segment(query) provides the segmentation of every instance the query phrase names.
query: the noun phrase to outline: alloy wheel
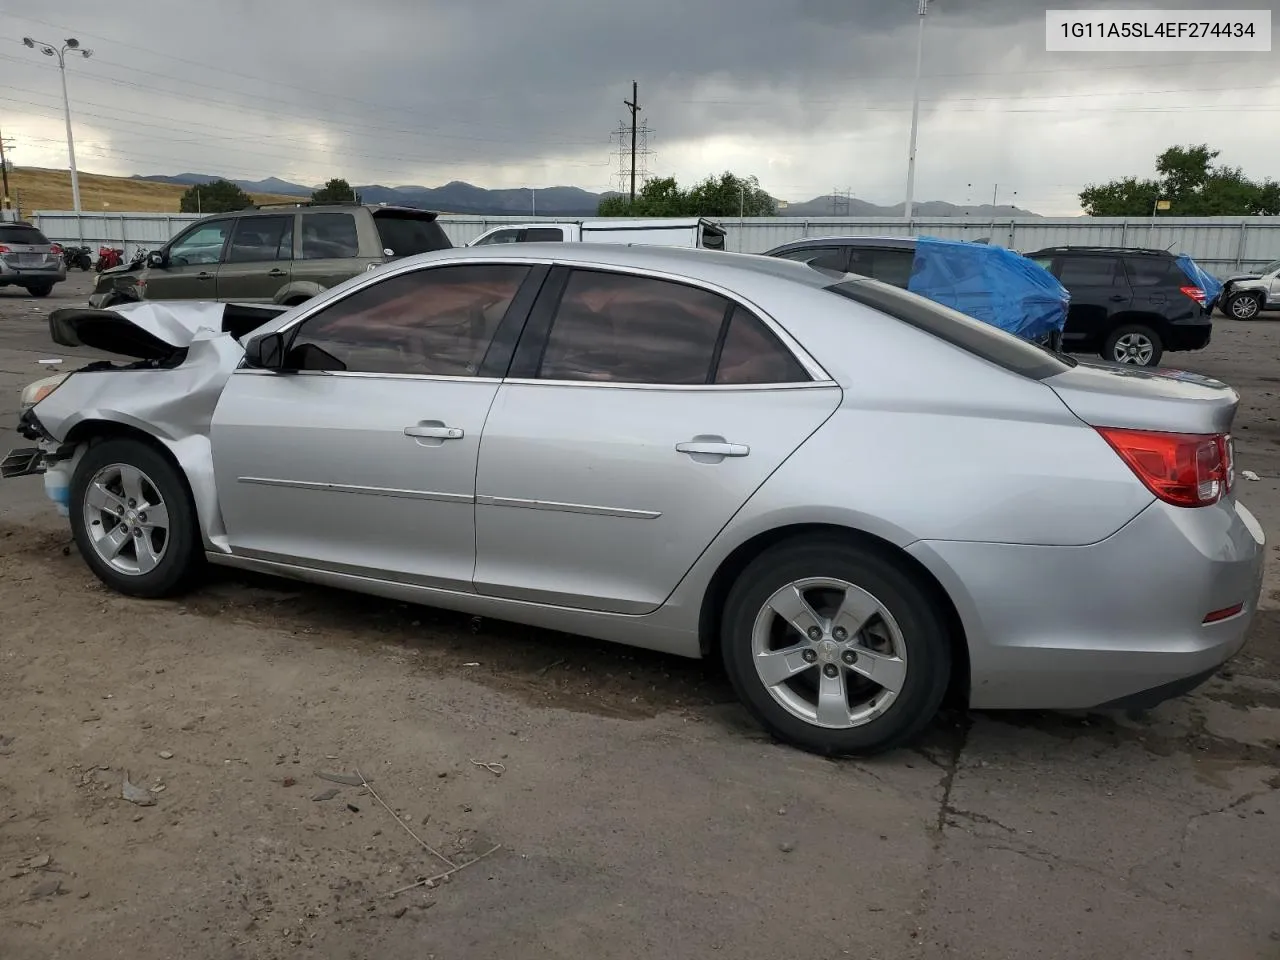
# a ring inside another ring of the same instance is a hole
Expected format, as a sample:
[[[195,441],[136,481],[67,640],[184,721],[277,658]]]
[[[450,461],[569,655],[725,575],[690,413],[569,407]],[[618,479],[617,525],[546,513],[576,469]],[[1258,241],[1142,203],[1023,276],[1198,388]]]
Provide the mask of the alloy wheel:
[[[137,467],[127,464],[117,463],[105,466],[96,472],[85,489],[83,518],[92,548],[103,561],[121,574],[140,577],[154,570],[164,557],[169,543],[169,513],[161,493],[149,476]]]
[[[792,715],[808,723],[833,730],[859,727],[883,715],[904,687],[907,668],[907,651],[902,631],[884,604],[864,589],[840,579],[809,578],[788,583],[772,595],[758,613],[752,629],[752,657],[757,675],[774,700]]]
[[[1151,339],[1144,334],[1136,332],[1129,332],[1117,338],[1113,351],[1114,360],[1119,363],[1145,366],[1150,364],[1155,348]]]

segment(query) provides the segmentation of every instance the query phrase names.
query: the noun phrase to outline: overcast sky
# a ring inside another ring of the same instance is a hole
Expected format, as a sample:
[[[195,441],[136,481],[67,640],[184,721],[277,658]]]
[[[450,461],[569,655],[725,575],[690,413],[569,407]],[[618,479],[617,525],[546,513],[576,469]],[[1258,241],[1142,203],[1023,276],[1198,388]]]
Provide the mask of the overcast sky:
[[[370,0],[355,4],[322,0],[113,0],[109,2],[0,0],[0,124],[18,165],[67,166],[57,62],[21,45],[24,34],[50,42],[73,36],[96,52],[67,61],[79,169],[110,174],[201,172],[255,180],[273,175],[309,184],[337,175],[358,183],[439,185],[458,178],[485,187],[575,185],[600,192],[618,184],[617,130],[635,79],[650,132],[647,171],[690,182],[722,169],[755,176],[776,197],[799,202],[839,188],[876,203],[899,203],[904,194],[917,16],[915,0]],[[932,0],[926,26],[916,199],[964,202],[1011,202],[1043,214],[1078,214],[1077,192],[1086,182],[1151,172],[1154,156],[1169,144],[1208,141],[1252,177],[1280,176],[1280,54],[1046,54],[1043,5],[1021,0]],[[1126,0],[1124,7],[1194,8],[1177,0]],[[1054,7],[1107,7],[1107,1],[1056,0]],[[1236,0],[1229,6],[1273,9],[1278,4]]]

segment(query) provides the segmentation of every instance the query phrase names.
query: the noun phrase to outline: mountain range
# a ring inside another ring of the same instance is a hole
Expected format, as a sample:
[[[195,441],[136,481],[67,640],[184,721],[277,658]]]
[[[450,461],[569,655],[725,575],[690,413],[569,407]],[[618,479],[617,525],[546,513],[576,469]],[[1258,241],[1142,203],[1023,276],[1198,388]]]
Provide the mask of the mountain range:
[[[532,215],[569,217],[595,216],[601,199],[618,194],[612,192],[594,193],[576,187],[560,186],[545,188],[486,189],[461,181],[453,181],[440,187],[408,185],[390,187],[382,185],[356,185],[354,189],[366,203],[384,203],[457,214],[500,216]],[[780,216],[813,217],[902,217],[904,205],[882,206],[854,198],[843,198],[826,195],[801,203],[791,203],[778,211]],[[913,214],[919,217],[971,217],[975,220],[1018,217],[1039,217],[1035,213],[1008,205],[958,205],[943,201],[925,201],[914,205]],[[245,191],[306,198],[319,187],[299,184],[273,177],[260,180],[232,180]],[[174,176],[136,175],[131,179],[188,186],[208,183],[221,178],[208,174],[183,173]]]

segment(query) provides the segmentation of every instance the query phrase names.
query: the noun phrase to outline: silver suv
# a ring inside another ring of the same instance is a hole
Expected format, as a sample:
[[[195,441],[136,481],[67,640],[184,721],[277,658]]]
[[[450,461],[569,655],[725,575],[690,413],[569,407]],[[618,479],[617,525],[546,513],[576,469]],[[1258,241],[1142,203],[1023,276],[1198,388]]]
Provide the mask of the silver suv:
[[[0,288],[11,285],[24,287],[33,297],[44,297],[50,294],[55,284],[66,279],[66,267],[60,246],[50,242],[46,236],[34,226],[24,222],[0,222]]]

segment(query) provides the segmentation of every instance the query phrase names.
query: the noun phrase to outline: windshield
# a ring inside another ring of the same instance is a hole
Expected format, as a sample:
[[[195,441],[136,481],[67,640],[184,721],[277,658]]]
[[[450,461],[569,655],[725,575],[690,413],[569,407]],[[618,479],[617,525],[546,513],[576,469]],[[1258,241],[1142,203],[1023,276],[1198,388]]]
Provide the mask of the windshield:
[[[49,245],[48,239],[36,228],[25,224],[0,224],[0,243],[32,245]]]
[[[1258,272],[1262,276],[1267,276],[1273,273],[1280,272],[1280,260],[1277,260],[1260,267]]]

